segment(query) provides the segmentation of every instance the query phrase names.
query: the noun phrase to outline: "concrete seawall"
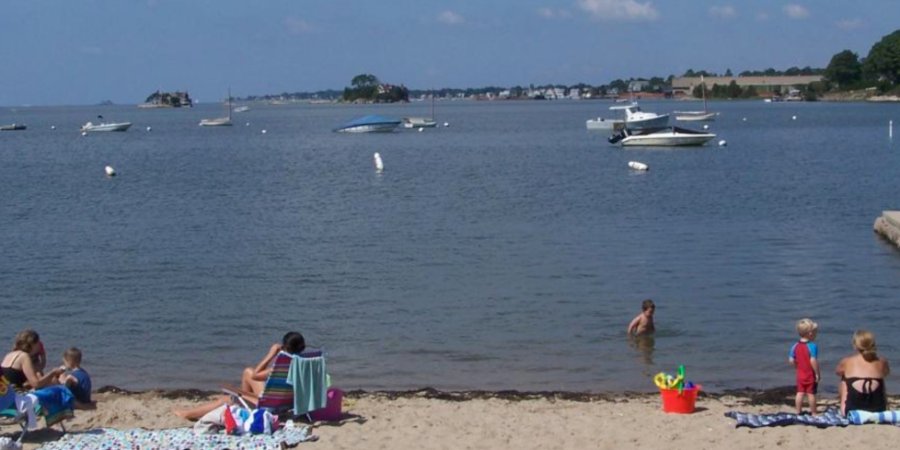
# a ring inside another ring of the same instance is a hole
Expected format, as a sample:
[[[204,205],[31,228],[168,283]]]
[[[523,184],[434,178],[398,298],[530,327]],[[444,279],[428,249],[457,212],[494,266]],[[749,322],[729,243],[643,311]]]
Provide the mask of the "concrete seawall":
[[[883,211],[882,215],[875,220],[874,227],[874,231],[890,241],[900,248],[900,211]]]

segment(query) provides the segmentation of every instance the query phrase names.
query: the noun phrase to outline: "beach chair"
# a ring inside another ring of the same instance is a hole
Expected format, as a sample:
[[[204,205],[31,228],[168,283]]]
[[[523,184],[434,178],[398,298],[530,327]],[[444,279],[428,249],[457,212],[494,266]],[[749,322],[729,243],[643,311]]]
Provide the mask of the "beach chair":
[[[258,408],[267,410],[282,419],[304,417],[312,423],[311,412],[325,407],[327,400],[326,394],[328,389],[324,357],[322,351],[310,351],[297,356],[283,352],[279,352],[274,359],[271,371],[258,398],[252,394],[233,388],[224,388],[225,392],[243,403],[246,408],[251,409],[248,403],[252,403]],[[295,360],[298,365],[299,372],[303,386],[295,386],[288,383],[290,367]],[[300,410],[295,410],[295,393],[297,398]],[[305,388],[306,392],[302,393],[296,390]]]
[[[62,421],[69,418],[73,417],[72,410],[67,408],[58,408],[51,412],[41,406],[40,401],[46,398],[66,395],[58,389],[66,389],[62,387],[54,387],[28,393],[18,393],[5,377],[0,376],[0,425],[17,425],[22,429],[17,441],[20,445],[28,431],[28,419],[27,408],[31,408],[36,416],[44,419],[46,428],[50,428],[55,425],[59,425],[63,433],[67,433]]]

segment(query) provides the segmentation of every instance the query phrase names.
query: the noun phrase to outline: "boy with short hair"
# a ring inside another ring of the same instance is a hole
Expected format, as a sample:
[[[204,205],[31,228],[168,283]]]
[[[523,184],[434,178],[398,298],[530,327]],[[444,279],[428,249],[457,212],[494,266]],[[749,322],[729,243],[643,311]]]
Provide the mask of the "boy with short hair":
[[[791,347],[789,354],[789,363],[796,367],[796,373],[797,391],[795,401],[797,414],[802,414],[802,406],[804,394],[807,397],[812,416],[817,414],[816,396],[820,373],[817,357],[818,357],[817,345],[813,342],[817,335],[818,324],[810,319],[804,318],[797,322],[796,329],[801,339]]]
[[[82,353],[77,347],[72,347],[64,352],[63,357],[64,364],[62,368],[66,371],[59,378],[59,383],[66,386],[72,393],[75,398],[75,404],[76,408],[82,408],[92,406],[91,395],[92,389],[90,375],[81,367]]]
[[[653,318],[655,310],[655,303],[650,299],[642,301],[642,312],[633,319],[628,326],[627,333],[634,336],[654,333],[655,329]]]

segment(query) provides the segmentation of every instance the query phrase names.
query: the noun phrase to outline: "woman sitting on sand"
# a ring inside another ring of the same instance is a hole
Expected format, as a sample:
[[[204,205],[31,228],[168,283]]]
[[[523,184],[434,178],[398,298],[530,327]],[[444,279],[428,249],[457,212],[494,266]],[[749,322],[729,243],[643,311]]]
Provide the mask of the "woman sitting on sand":
[[[17,334],[12,351],[5,355],[0,366],[0,371],[10,384],[21,390],[28,388],[37,389],[56,383],[56,379],[63,371],[58,367],[48,373],[40,375],[34,366],[31,355],[37,351],[38,335],[34,330],[27,329]]]
[[[878,356],[876,352],[876,344],[874,336],[871,332],[864,330],[858,330],[853,334],[852,343],[858,354],[842,359],[836,369],[837,375],[841,377],[839,392],[842,414],[846,415],[848,411],[859,410],[874,412],[885,411],[887,407],[884,380],[890,372],[888,361]]]
[[[254,367],[248,367],[244,369],[241,382],[241,391],[254,397],[259,398],[263,390],[266,381],[271,371],[271,366],[277,354],[282,351],[291,354],[298,355],[302,353],[306,347],[304,337],[298,332],[289,332],[284,335],[281,344],[273,344],[264,358]],[[172,413],[189,420],[198,420],[209,412],[230,401],[229,397],[223,395],[210,402],[188,409],[174,409]]]

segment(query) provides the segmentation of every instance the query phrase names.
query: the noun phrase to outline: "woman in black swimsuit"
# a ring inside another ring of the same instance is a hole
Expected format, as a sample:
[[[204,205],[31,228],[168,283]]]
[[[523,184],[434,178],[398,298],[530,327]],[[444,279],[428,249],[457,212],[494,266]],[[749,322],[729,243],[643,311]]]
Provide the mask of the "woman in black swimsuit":
[[[870,332],[865,330],[857,330],[853,336],[852,343],[858,354],[842,359],[836,369],[836,373],[841,379],[839,386],[839,393],[841,401],[841,411],[845,416],[848,411],[857,410],[876,412],[884,411],[887,407],[884,380],[890,371],[889,365],[887,360],[877,355],[874,335]]]
[[[20,390],[31,388],[37,389],[55,383],[56,378],[62,373],[62,369],[57,368],[41,376],[37,373],[32,362],[31,353],[36,347],[38,341],[37,333],[27,328],[16,336],[13,350],[5,355],[0,366],[0,372],[7,380],[11,384]]]

